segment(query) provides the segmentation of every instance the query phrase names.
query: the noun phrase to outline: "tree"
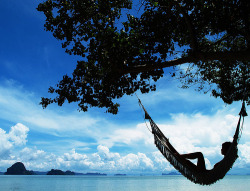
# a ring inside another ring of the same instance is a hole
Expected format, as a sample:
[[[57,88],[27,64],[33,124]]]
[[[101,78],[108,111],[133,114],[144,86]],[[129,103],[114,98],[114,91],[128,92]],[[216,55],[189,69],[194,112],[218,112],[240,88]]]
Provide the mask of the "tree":
[[[72,102],[77,102],[80,110],[87,111],[88,107],[106,107],[108,112],[117,113],[119,104],[113,102],[116,98],[120,98],[124,95],[130,95],[139,90],[143,93],[156,90],[156,85],[151,83],[163,77],[164,72],[168,73],[166,68],[173,67],[183,64],[190,63],[187,71],[183,72],[176,69],[169,75],[182,79],[184,87],[199,83],[199,90],[205,90],[206,84],[211,84],[211,90],[214,96],[222,98],[225,103],[241,100],[250,101],[249,97],[250,81],[249,71],[250,51],[249,47],[250,39],[250,3],[246,0],[223,0],[219,1],[207,0],[143,0],[139,2],[130,0],[85,0],[81,1],[71,0],[48,0],[39,4],[37,9],[45,14],[46,18],[45,28],[53,33],[54,37],[60,40],[67,53],[77,55],[82,57],[71,76],[65,75],[56,88],[50,87],[48,92],[57,94],[56,98],[42,98],[41,104],[45,107],[52,103],[57,103],[60,107],[65,101]],[[136,9],[136,3],[140,3],[140,7]],[[128,19],[123,19],[125,14]],[[136,15],[130,15],[133,11]]]

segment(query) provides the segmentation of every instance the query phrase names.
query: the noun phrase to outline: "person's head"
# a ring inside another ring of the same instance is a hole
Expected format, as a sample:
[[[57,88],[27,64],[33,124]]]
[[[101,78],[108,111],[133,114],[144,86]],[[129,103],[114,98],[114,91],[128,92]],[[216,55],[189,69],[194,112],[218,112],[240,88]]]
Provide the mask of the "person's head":
[[[224,142],[222,145],[221,153],[222,155],[226,155],[229,149],[232,144],[232,142]]]

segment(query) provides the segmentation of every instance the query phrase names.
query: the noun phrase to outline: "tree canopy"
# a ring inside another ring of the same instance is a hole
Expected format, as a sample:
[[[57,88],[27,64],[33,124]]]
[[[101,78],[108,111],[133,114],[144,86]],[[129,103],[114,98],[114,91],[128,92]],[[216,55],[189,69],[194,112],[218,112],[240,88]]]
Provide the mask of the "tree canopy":
[[[226,104],[245,99],[249,104],[250,77],[249,73],[250,49],[250,4],[248,0],[222,0],[218,1],[210,0],[139,0],[135,1],[129,0],[48,0],[39,4],[37,9],[46,15],[45,29],[53,33],[54,37],[60,40],[67,53],[83,57],[78,62],[76,67],[71,76],[65,75],[61,81],[54,87],[49,87],[49,92],[56,94],[56,98],[42,98],[41,104],[45,107],[52,103],[57,103],[60,107],[65,101],[72,102],[77,102],[80,110],[87,111],[88,107],[105,107],[109,113],[117,113],[119,105],[113,101],[125,95],[130,95],[139,90],[143,93],[156,90],[155,82],[162,77],[167,68],[189,63],[186,71],[173,70],[170,76],[180,78],[185,88],[196,83],[201,91],[211,83],[212,93],[215,97],[221,97]]]

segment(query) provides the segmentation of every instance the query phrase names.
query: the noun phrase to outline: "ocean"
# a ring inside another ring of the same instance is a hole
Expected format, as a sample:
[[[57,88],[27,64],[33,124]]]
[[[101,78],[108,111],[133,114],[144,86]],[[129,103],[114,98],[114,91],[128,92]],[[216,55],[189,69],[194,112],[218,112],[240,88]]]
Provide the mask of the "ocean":
[[[24,176],[6,175],[0,175],[0,191],[164,191],[168,190],[181,191],[211,191],[250,191],[250,176],[228,175],[223,179],[214,184],[209,186],[205,186],[197,185],[189,181],[183,176],[137,176],[57,176],[35,175]]]

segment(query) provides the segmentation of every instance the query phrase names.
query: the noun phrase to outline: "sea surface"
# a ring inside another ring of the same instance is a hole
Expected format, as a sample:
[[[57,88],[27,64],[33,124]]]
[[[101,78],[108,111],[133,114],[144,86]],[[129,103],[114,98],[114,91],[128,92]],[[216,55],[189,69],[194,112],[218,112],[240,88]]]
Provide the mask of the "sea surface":
[[[227,191],[250,191],[250,176],[229,175],[225,177],[225,178],[210,186],[205,186],[197,185],[189,181],[182,176],[113,176],[57,176],[35,175],[26,176],[4,175],[0,175],[0,191],[164,191],[168,190],[181,191]]]

